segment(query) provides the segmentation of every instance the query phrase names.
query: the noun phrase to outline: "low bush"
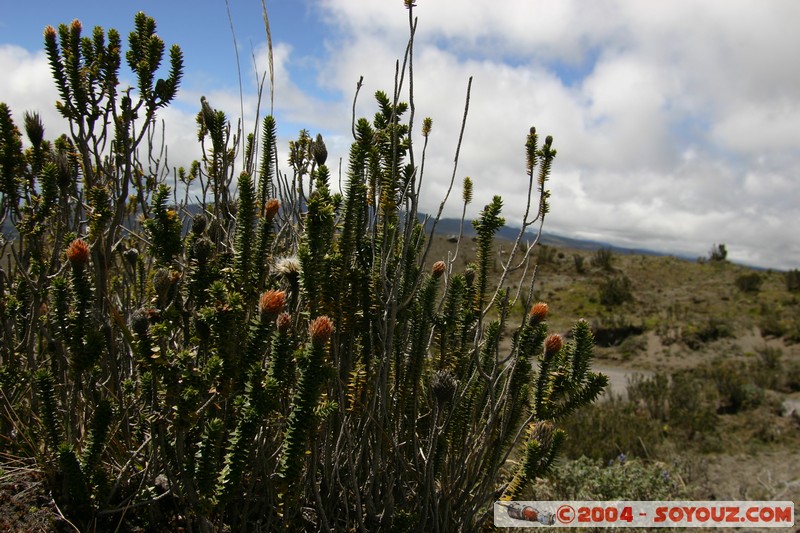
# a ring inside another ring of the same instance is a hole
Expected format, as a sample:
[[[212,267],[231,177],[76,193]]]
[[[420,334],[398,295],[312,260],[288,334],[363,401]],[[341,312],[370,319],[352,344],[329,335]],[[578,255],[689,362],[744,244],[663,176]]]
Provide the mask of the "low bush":
[[[669,413],[668,417],[671,431],[689,440],[697,440],[704,441],[717,440],[716,430],[718,421],[717,415],[718,394],[714,384],[704,377],[695,375],[692,370],[685,370],[672,374],[668,396]]]
[[[700,322],[691,323],[681,331],[681,341],[689,348],[693,350],[698,350],[708,343],[719,339],[732,337],[734,330],[732,324],[726,319],[714,317],[710,317]]]
[[[618,500],[644,501],[659,500],[678,500],[688,496],[679,472],[673,467],[663,462],[652,462],[634,458],[629,459],[621,453],[618,457],[607,463],[602,461],[585,457],[570,461],[560,462],[547,477],[546,482],[539,483],[534,487],[536,499],[562,500],[597,500],[601,501]]]
[[[609,272],[613,271],[614,267],[613,265],[615,258],[613,251],[609,248],[600,248],[594,252],[591,258],[591,264],[592,266],[601,270]]]
[[[585,260],[583,256],[579,254],[573,254],[573,261],[576,273],[580,274],[584,274],[586,270],[585,267]]]
[[[563,450],[565,457],[575,459],[585,456],[592,459],[606,462],[623,454],[634,457],[648,457],[663,441],[666,435],[663,422],[650,418],[646,409],[619,397],[614,396],[596,404],[579,410],[564,420],[562,426],[569,437],[565,440]]]
[[[618,346],[626,340],[634,336],[641,335],[645,329],[643,325],[633,324],[627,316],[615,314],[602,316],[593,322],[592,328],[597,346],[607,347]]]
[[[743,274],[736,278],[735,283],[738,289],[743,292],[754,293],[759,291],[764,280],[760,274],[755,272],[751,273]]]
[[[717,359],[701,371],[703,375],[714,383],[719,394],[719,404],[716,410],[722,414],[733,414],[758,407],[764,401],[764,389],[758,386],[747,364],[741,361],[734,361]]]
[[[620,275],[609,278],[599,283],[599,302],[607,308],[616,307],[628,302],[633,301],[632,285],[630,279],[624,275]]]
[[[784,273],[784,278],[787,290],[791,292],[800,292],[800,269],[794,269]]]

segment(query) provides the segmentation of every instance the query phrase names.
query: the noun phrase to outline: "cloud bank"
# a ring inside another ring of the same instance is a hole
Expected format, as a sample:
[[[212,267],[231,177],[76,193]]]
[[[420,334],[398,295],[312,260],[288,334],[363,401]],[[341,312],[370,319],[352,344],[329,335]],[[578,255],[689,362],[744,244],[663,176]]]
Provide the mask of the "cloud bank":
[[[792,0],[761,2],[726,0],[652,2],[507,0],[503,3],[419,0],[413,14],[419,17],[414,52],[414,80],[417,134],[423,117],[430,116],[434,124],[426,166],[423,209],[435,212],[450,180],[468,79],[473,78],[470,106],[456,181],[471,175],[476,187],[471,217],[495,194],[503,195],[508,224],[518,223],[525,209],[524,140],[530,125],[554,137],[558,151],[551,183],[552,210],[545,225],[546,231],[693,256],[705,256],[713,243],[726,243],[731,260],[782,269],[800,267],[798,172],[800,165],[800,34],[795,27],[800,17],[800,4]],[[360,117],[374,114],[372,95],[378,89],[391,92],[397,58],[401,58],[408,39],[409,17],[400,2],[353,2],[349,0],[321,0],[311,3],[324,37],[324,57],[304,55],[303,36],[275,43],[276,113],[284,132],[303,127],[325,134],[331,156],[347,159],[352,98],[358,78],[365,76],[356,111]],[[39,107],[47,125],[59,122],[52,104],[57,97],[44,55],[4,44],[0,49],[0,69],[9,74],[0,93],[20,118],[23,110]],[[238,90],[185,87],[175,108],[165,112],[172,160],[195,157],[190,148],[200,93],[235,120],[243,106],[245,119],[252,121],[258,101],[251,89],[240,103]],[[261,74],[267,69],[267,47],[257,43],[253,56]],[[316,69],[315,86],[301,85],[299,69]],[[452,201],[445,214],[456,217],[461,208]]]

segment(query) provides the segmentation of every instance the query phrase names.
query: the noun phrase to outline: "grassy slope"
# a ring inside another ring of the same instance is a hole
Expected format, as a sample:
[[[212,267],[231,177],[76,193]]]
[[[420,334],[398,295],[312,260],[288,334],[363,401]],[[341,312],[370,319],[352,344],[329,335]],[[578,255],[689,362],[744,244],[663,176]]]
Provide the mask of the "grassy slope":
[[[597,365],[669,373],[685,368],[698,375],[713,362],[737,365],[744,369],[759,365],[758,352],[768,347],[782,354],[782,368],[800,368],[800,294],[788,292],[782,272],[759,271],[733,264],[689,261],[673,257],[614,253],[611,271],[591,265],[594,252],[557,247],[544,254],[550,258],[539,265],[533,301],[547,301],[551,310],[549,321],[553,330],[567,332],[576,319],[583,317],[599,329],[632,326],[643,331],[623,339],[619,345],[596,348]],[[787,389],[785,384],[777,390],[765,388],[761,404],[732,415],[716,415],[717,431],[689,443],[675,432],[657,436],[646,452],[639,452],[644,459],[672,464],[681,471],[689,495],[696,498],[737,499],[778,499],[800,501],[800,416],[782,416],[782,402],[789,398],[800,399],[800,392]],[[608,278],[625,275],[630,279],[633,301],[609,309],[600,303],[598,286]],[[737,277],[757,273],[764,279],[758,292],[744,292],[736,286]],[[430,260],[446,259],[456,246],[438,237],[432,247]],[[474,256],[473,243],[466,242],[453,265],[460,272]],[[576,272],[574,255],[583,256],[584,272]],[[495,251],[510,250],[510,242],[498,240]],[[518,278],[512,275],[508,287],[516,290]],[[524,307],[519,303],[515,316],[520,317]],[[493,275],[500,277],[499,258]],[[710,331],[710,340],[701,336]],[[715,330],[721,337],[713,339]]]

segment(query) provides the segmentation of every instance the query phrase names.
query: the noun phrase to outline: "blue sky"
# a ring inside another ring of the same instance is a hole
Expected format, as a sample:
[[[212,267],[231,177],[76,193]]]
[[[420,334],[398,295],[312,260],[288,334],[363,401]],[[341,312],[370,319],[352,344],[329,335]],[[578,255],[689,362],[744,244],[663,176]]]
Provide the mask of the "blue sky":
[[[552,208],[546,231],[693,256],[705,256],[713,243],[725,243],[734,261],[777,268],[799,268],[800,188],[800,31],[800,1],[755,2],[748,0],[679,0],[644,2],[633,0],[506,0],[502,2],[465,2],[461,0],[418,0],[414,13],[419,18],[415,54],[417,116],[434,119],[422,208],[436,210],[449,181],[468,77],[473,76],[473,92],[457,181],[469,174],[476,185],[471,217],[496,193],[506,198],[505,216],[511,224],[523,214],[524,175],[522,145],[529,126],[554,136],[558,153],[552,181]],[[178,102],[163,113],[174,165],[195,158],[194,119],[201,94],[236,122],[243,106],[245,123],[251,128],[256,106],[253,55],[259,73],[266,71],[266,38],[259,0],[229,0],[242,68],[244,99],[240,100],[232,36],[225,1],[100,2],[78,0],[66,3],[9,2],[0,16],[0,68],[7,78],[0,85],[0,101],[8,102],[18,117],[26,110],[39,109],[52,135],[65,128],[52,107],[56,97],[41,48],[43,26],[82,20],[86,32],[93,26],[115,27],[126,37],[138,9],[155,18],[162,39],[182,46],[186,67]],[[325,134],[332,160],[347,159],[352,98],[359,75],[365,79],[357,114],[369,117],[374,111],[370,95],[379,89],[391,90],[395,60],[402,56],[408,34],[408,14],[400,0],[266,0],[276,55],[275,112],[284,142],[302,128]],[[456,217],[461,208],[452,201],[445,213]]]

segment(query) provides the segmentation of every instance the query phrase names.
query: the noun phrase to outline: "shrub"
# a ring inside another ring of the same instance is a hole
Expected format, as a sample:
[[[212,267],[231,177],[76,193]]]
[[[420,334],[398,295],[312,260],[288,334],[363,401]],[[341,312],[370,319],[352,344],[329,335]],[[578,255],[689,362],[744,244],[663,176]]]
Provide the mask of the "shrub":
[[[800,269],[794,269],[784,273],[784,278],[786,286],[788,291],[792,292],[796,292],[800,291]]]
[[[608,248],[601,248],[596,250],[592,256],[591,261],[592,266],[608,272],[613,271],[614,255],[612,250]]]
[[[668,376],[658,373],[650,377],[646,377],[640,374],[633,375],[628,381],[627,392],[629,401],[642,406],[646,409],[648,414],[651,419],[659,421],[667,421],[670,405],[668,401],[670,385]]]
[[[541,265],[550,265],[555,263],[557,258],[557,251],[554,247],[546,245],[540,245],[537,256],[537,262]]]
[[[784,321],[780,309],[771,306],[763,305],[761,307],[761,315],[758,321],[758,325],[760,332],[763,337],[783,337],[787,332],[787,326]]]
[[[611,460],[622,454],[634,457],[648,457],[665,439],[664,426],[660,421],[650,418],[646,410],[640,408],[634,403],[614,396],[606,400],[579,410],[564,420],[563,427],[568,436],[565,441],[563,450],[565,457],[575,459],[585,456],[589,458],[606,462]]]
[[[584,263],[585,261],[583,256],[579,254],[573,254],[573,260],[576,272],[576,273],[581,274],[585,273],[585,267]]]
[[[630,279],[624,275],[609,278],[599,284],[599,300],[601,304],[609,308],[619,306],[627,302],[633,301],[632,285]]]
[[[0,452],[36,457],[61,512],[81,530],[108,530],[133,517],[146,529],[235,530],[376,529],[455,530],[476,528],[494,498],[513,498],[551,466],[565,438],[553,422],[594,401],[607,379],[590,371],[593,341],[587,322],[577,322],[569,342],[547,332],[547,305],[539,304],[515,326],[507,322],[512,303],[504,285],[510,267],[530,257],[519,245],[529,225],[542,223],[549,208],[546,184],[557,151],[531,128],[526,141],[528,204],[536,203],[509,255],[498,285],[489,282],[495,235],[504,223],[501,198],[495,196],[475,221],[477,260],[467,271],[455,272],[442,262],[425,269],[436,218],[425,228],[416,212],[423,179],[421,157],[415,165],[408,104],[378,91],[374,118],[355,121],[344,192],[333,192],[323,139],[303,132],[289,145],[291,172],[277,172],[276,120],[265,116],[256,135],[233,132],[225,114],[203,98],[196,119],[204,159],[176,172],[182,184],[202,182],[199,205],[174,204],[177,194],[165,184],[169,174],[148,143],[159,111],[173,100],[182,76],[182,51],[171,46],[168,72],[156,80],[165,49],[152,19],[138,13],[126,58],[138,81],[134,92],[118,89],[122,39],[114,29],[85,39],[79,22],[45,30],[47,56],[61,97],[57,108],[70,123],[71,136],[46,142],[38,117],[24,119],[31,148],[25,151],[8,107],[0,103],[2,218],[13,222],[21,238],[10,247],[14,260],[2,277],[0,378],[3,382],[2,427],[24,432],[17,441],[2,440]],[[507,478],[500,475],[510,452],[521,446],[521,460]],[[503,328],[513,330],[514,344],[501,350]],[[244,151],[243,171],[235,171],[237,150]],[[426,140],[433,124],[426,118],[421,125]]]
[[[743,274],[737,277],[735,281],[737,288],[741,291],[750,293],[759,291],[764,279],[760,274],[753,272],[754,273]]]
[[[729,321],[725,319],[714,317],[710,317],[705,320],[698,323],[691,323],[684,328],[681,333],[681,340],[687,347],[693,350],[698,350],[708,343],[723,338],[733,337],[733,328]]]
[[[747,365],[740,361],[730,361],[716,360],[702,371],[707,379],[711,379],[716,386],[719,396],[718,412],[722,414],[733,414],[758,407],[764,401],[764,390],[756,384],[752,373]]]
[[[563,500],[596,500],[600,501],[619,500],[639,501],[662,500],[677,500],[688,496],[680,475],[673,467],[661,462],[648,462],[635,458],[629,459],[622,454],[607,464],[585,457],[559,464],[547,478],[547,483],[542,483],[537,486],[537,499]]]
[[[704,377],[695,376],[691,370],[685,370],[672,374],[668,395],[669,415],[668,415],[671,431],[684,435],[687,440],[703,439],[707,442],[713,440],[717,440],[716,429],[718,420],[716,414],[718,399],[718,394],[711,382]]]
[[[709,252],[709,261],[718,263],[726,261],[727,257],[727,250],[725,244],[713,244]]]
[[[621,344],[635,336],[641,335],[644,331],[644,326],[633,324],[627,316],[613,314],[608,316],[603,316],[593,322],[592,327],[596,344],[603,347],[621,346]],[[628,349],[632,352],[641,348],[641,344],[637,347],[632,340],[628,345]]]

